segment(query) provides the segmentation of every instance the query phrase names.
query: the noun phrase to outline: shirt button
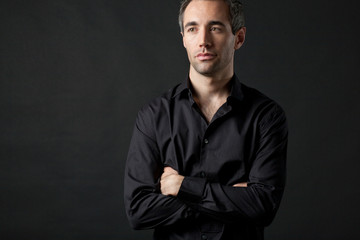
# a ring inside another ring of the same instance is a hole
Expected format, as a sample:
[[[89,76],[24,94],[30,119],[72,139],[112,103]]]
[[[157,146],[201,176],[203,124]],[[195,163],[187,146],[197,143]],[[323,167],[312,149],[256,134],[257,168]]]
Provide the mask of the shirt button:
[[[202,234],[201,237],[201,239],[206,240],[208,239],[206,235],[204,234]]]
[[[204,143],[207,144],[209,143],[208,139],[204,139]]]

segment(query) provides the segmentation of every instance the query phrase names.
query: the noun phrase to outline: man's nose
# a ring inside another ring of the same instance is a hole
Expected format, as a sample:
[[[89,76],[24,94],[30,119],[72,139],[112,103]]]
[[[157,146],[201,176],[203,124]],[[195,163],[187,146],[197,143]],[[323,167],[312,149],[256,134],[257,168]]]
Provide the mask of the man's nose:
[[[202,31],[200,31],[199,36],[199,47],[204,48],[209,48],[211,45],[211,37],[210,32],[206,29],[202,29]]]

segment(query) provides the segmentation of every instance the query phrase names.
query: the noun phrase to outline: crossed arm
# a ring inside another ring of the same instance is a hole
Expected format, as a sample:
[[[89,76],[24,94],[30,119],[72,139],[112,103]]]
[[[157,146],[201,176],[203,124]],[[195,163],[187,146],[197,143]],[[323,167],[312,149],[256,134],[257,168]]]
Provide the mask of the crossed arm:
[[[241,221],[250,221],[262,225],[268,225],[272,220],[279,206],[284,188],[285,181],[287,130],[284,117],[280,116],[267,125],[267,130],[262,135],[256,157],[252,166],[246,183],[238,183],[232,186],[223,185],[215,182],[210,182],[203,178],[188,176],[181,176],[177,171],[170,167],[164,167],[156,141],[142,130],[141,124],[137,124],[134,130],[133,137],[130,147],[125,173],[124,186],[124,198],[127,214],[131,225],[136,229],[147,229],[162,226],[172,225],[181,220],[197,217],[199,215],[190,215],[191,212],[203,215],[229,223]]]
[[[139,128],[135,127],[133,138],[129,151],[124,180],[124,201],[128,218],[131,226],[135,229],[149,229],[161,226],[166,226],[174,224],[182,220],[197,218],[201,214],[224,221],[227,219],[231,221],[237,218],[246,218],[246,212],[245,216],[239,213],[241,207],[237,206],[237,200],[232,197],[240,195],[230,189],[248,189],[229,186],[225,186],[218,183],[209,183],[206,179],[179,175],[173,168],[164,166],[160,159],[155,142],[143,133]],[[178,196],[180,187],[187,190],[191,189],[194,196],[188,195]],[[251,197],[244,197],[242,201],[249,201]],[[254,192],[249,189],[249,194],[254,194]]]
[[[178,193],[182,183],[184,176],[180,175],[177,171],[170,167],[165,167],[164,170],[163,174],[161,175],[160,186],[161,193],[166,196],[169,195],[174,196],[176,197]],[[241,182],[243,183],[238,183],[233,185],[233,187],[247,187],[247,183],[245,182]]]

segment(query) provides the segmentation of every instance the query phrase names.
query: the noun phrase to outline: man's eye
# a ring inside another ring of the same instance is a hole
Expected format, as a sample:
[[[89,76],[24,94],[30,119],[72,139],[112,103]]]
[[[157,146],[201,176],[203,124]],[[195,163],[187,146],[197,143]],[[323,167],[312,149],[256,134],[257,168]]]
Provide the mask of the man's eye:
[[[211,26],[210,31],[218,31],[221,30],[217,27],[212,27]]]
[[[191,27],[193,28],[188,28],[187,32],[188,31],[189,32],[194,32],[195,30],[195,28]]]

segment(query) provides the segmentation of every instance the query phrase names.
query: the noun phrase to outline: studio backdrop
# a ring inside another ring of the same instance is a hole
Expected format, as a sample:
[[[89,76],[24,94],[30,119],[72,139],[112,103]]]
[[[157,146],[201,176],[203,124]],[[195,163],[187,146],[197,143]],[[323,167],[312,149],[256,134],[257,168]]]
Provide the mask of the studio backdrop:
[[[101,240],[120,239],[151,239],[151,231],[133,231],[126,220],[123,202],[123,182],[124,166],[136,114],[145,103],[183,80],[187,75],[189,65],[177,21],[179,1],[81,0],[38,1],[12,0],[1,0],[0,8],[0,240],[17,239],[97,239]],[[236,54],[235,70],[240,80],[247,85],[258,89],[279,103],[285,110],[289,124],[288,173],[287,186],[280,209],[272,225],[266,229],[265,235],[268,240],[309,239],[360,239],[359,184],[360,157],[359,134],[359,93],[360,89],[358,27],[359,18],[357,1],[316,0],[312,1],[286,1],[244,0],[246,17],[247,34],[245,44]]]

